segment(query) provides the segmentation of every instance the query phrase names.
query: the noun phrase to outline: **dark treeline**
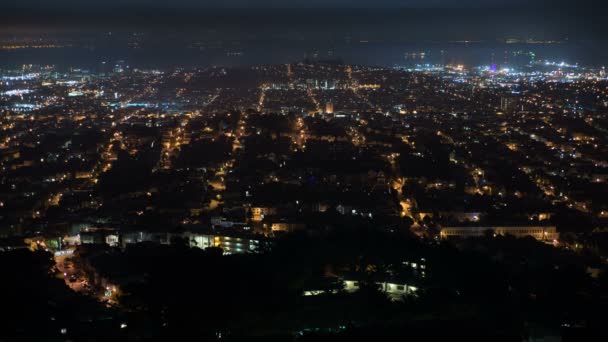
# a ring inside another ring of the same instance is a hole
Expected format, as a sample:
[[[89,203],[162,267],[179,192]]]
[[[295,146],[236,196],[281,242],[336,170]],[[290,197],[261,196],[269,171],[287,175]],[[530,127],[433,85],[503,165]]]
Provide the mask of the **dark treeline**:
[[[123,251],[107,248],[93,252],[81,248],[80,252],[94,266],[97,274],[121,285],[120,304],[113,313],[70,293],[54,276],[49,255],[43,252],[15,251],[0,254],[2,269],[12,275],[2,280],[2,292],[8,300],[5,309],[13,313],[12,319],[3,321],[2,335],[10,338],[58,335],[62,326],[68,327],[69,336],[98,340],[108,334],[142,340],[240,339],[258,336],[274,336],[281,340],[350,340],[356,336],[384,338],[407,335],[437,339],[448,337],[471,340],[519,341],[529,336],[559,336],[561,327],[585,326],[588,335],[597,333],[606,321],[601,313],[606,304],[606,278],[593,279],[585,271],[586,257],[546,246],[532,239],[489,236],[456,244],[423,242],[398,233],[379,233],[362,224],[316,237],[297,234],[278,240],[272,249],[258,254],[240,255],[225,255],[217,248],[202,250],[186,247],[185,241],[174,240],[172,247],[150,244],[131,245]],[[419,288],[416,296],[409,296],[393,302],[376,284],[397,277]],[[426,277],[403,267],[403,261],[425,261]],[[341,291],[344,279],[358,279],[361,285],[356,292]],[[326,294],[315,296],[301,296],[309,289],[324,290]],[[117,329],[121,321],[128,321],[128,329]],[[24,323],[29,327],[36,323],[45,329],[25,329]],[[86,323],[89,329],[84,332],[80,327]]]

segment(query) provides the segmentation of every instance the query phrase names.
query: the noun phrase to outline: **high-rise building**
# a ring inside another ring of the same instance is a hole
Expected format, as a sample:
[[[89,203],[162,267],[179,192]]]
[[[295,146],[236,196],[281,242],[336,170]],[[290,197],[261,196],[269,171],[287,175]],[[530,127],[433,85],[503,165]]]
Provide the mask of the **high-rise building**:
[[[325,113],[328,114],[333,114],[334,112],[334,106],[332,102],[327,102],[325,108]]]
[[[506,112],[510,112],[515,110],[517,106],[519,100],[515,97],[506,95],[508,96],[502,96],[501,99],[500,107],[501,111]]]

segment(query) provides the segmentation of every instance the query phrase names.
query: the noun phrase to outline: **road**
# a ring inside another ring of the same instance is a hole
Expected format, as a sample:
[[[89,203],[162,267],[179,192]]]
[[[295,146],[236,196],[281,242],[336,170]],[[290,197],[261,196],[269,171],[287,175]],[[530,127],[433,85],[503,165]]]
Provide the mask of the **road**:
[[[88,295],[92,294],[91,293],[87,280],[84,274],[81,270],[77,270],[74,263],[74,258],[73,254],[66,254],[68,255],[55,256],[54,258],[58,271],[63,274],[66,285],[70,287],[73,291],[84,294]]]

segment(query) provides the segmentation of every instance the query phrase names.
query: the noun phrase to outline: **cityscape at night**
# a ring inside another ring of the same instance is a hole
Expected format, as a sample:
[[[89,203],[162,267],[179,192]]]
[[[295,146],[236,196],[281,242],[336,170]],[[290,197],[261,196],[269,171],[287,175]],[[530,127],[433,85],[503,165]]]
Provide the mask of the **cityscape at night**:
[[[0,265],[3,275],[0,283],[5,315],[0,321],[0,341],[399,341],[608,341],[608,267],[608,39],[606,6],[598,1],[441,0],[431,1],[258,1],[111,1],[95,4],[84,1],[24,1],[0,5]]]

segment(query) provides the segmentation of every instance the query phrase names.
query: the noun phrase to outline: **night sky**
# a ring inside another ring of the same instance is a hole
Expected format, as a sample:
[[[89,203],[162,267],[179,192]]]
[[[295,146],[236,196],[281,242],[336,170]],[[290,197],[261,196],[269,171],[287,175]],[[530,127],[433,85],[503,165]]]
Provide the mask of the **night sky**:
[[[608,35],[605,23],[608,18],[607,1],[601,0],[362,0],[123,0],[0,0],[0,33],[11,33],[18,29],[60,29],[67,28],[79,30],[91,28],[116,29],[184,29],[199,28],[248,32],[253,28],[267,32],[285,32],[293,30],[320,30],[342,35],[347,31],[360,32],[376,32],[376,36],[404,36],[422,39],[493,39],[511,35],[539,37],[549,39],[605,39]]]
[[[348,8],[384,8],[388,7],[441,8],[481,8],[504,7],[541,7],[546,4],[551,7],[589,7],[598,6],[601,2],[597,0],[581,0],[577,1],[563,0],[287,0],[186,0],[98,0],[94,1],[88,0],[16,0],[3,1],[1,7],[39,8],[40,7],[69,9],[74,8],[101,8],[133,6],[138,7],[198,7],[202,8],[219,7],[262,8],[325,7]]]

